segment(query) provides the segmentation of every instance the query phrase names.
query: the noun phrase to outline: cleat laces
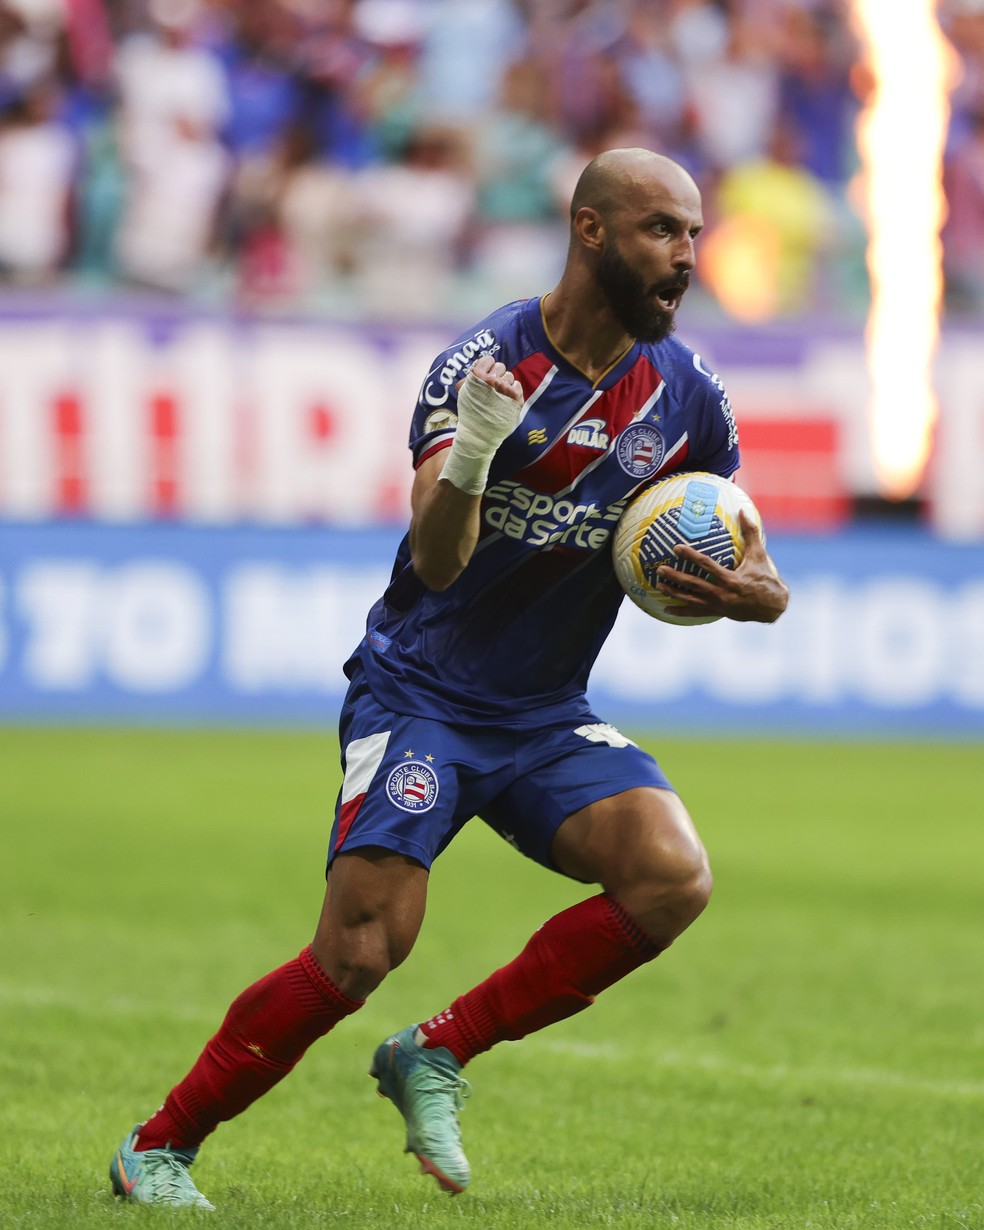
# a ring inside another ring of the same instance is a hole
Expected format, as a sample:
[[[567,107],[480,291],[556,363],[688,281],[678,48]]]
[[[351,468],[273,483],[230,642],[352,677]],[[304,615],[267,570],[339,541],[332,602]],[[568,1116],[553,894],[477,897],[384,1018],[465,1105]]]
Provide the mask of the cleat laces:
[[[426,1105],[418,1105],[414,1118],[419,1126],[424,1126],[421,1122],[420,1110],[433,1110],[439,1113],[444,1109],[445,1100],[450,1100],[456,1113],[451,1121],[460,1142],[460,1131],[457,1121],[457,1112],[464,1111],[464,1103],[471,1095],[471,1086],[465,1078],[449,1074],[433,1068],[423,1066],[414,1073],[413,1080],[414,1088],[422,1103],[426,1098]]]
[[[471,1097],[471,1086],[465,1078],[443,1073],[433,1068],[427,1067],[415,1081],[420,1092],[431,1095],[451,1097],[457,1111],[462,1111],[466,1100]]]
[[[442,1129],[447,1131],[452,1148],[461,1151],[461,1134],[458,1113],[464,1110],[465,1101],[472,1095],[469,1082],[464,1078],[427,1067],[414,1073],[414,1088],[417,1095],[417,1104],[412,1111],[412,1124],[408,1121],[408,1151],[426,1150],[431,1155],[436,1149],[441,1155],[447,1146],[442,1139]],[[448,1101],[453,1108],[453,1113],[448,1114]]]
[[[191,1180],[188,1171],[189,1162],[177,1152],[170,1150],[155,1151],[154,1164],[147,1174],[148,1185],[156,1203],[180,1205],[188,1204],[190,1197],[196,1203],[204,1200]]]

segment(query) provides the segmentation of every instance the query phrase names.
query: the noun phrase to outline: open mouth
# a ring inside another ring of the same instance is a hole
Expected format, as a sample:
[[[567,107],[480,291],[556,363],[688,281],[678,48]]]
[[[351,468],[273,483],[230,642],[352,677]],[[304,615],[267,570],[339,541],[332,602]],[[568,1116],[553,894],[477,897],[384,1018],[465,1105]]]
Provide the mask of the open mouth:
[[[687,288],[687,283],[678,283],[672,285],[659,288],[656,292],[657,301],[664,310],[675,311],[679,304]]]

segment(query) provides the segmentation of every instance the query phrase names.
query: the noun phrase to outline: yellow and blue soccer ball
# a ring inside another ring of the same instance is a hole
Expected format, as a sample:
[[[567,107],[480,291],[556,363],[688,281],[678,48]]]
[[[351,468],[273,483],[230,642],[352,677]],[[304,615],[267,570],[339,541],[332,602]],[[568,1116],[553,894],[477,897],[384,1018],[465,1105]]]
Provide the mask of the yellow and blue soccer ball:
[[[745,554],[745,541],[737,518],[741,509],[762,529],[761,518],[751,498],[731,480],[706,472],[693,471],[671,475],[642,492],[623,510],[613,540],[613,557],[617,578],[630,599],[648,614],[664,622],[680,625],[711,623],[721,616],[691,614],[655,588],[657,568],[665,564],[694,575],[703,575],[699,567],[674,555],[672,547],[685,542],[727,569],[735,569]]]

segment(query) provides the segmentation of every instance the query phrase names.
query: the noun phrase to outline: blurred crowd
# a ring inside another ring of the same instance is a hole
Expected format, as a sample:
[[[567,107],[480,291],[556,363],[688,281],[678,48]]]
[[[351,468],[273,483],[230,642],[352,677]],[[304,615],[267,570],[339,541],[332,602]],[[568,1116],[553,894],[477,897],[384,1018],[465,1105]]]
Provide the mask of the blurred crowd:
[[[0,0],[0,275],[6,285],[133,288],[219,300],[254,309],[428,318],[542,290],[558,272],[566,244],[567,202],[586,160],[607,147],[644,144],[684,162],[704,190],[708,226],[701,253],[703,301],[729,314],[761,319],[844,309],[864,302],[864,233],[850,190],[858,166],[854,132],[861,78],[847,0],[158,0]],[[950,305],[975,311],[984,306],[984,0],[942,0],[941,20],[964,65],[955,92],[946,167],[950,214],[945,237]]]

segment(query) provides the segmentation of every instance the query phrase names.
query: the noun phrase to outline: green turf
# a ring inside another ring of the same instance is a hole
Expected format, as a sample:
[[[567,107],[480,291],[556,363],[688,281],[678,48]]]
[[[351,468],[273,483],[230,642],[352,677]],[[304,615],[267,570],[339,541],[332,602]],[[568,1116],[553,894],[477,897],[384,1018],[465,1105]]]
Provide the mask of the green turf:
[[[365,1074],[373,1047],[386,1032],[431,1013],[513,954],[542,919],[585,893],[531,865],[475,823],[439,862],[419,948],[364,1009],[316,1047],[290,1079],[208,1142],[195,1171],[200,1186],[220,1208],[209,1224],[232,1227],[670,1227],[692,1230],[984,1228],[984,907],[984,748],[974,745],[658,740],[659,755],[687,800],[713,857],[718,883],[709,912],[654,966],[633,975],[578,1018],[482,1057],[467,1072],[475,1090],[462,1121],[475,1179],[468,1195],[450,1201],[401,1154],[402,1124]],[[294,954],[310,938],[322,890],[322,855],[337,777],[335,744],[329,735],[0,729],[0,936],[0,1226],[51,1228],[172,1224],[176,1214],[116,1205],[108,1192],[107,1161],[123,1133],[157,1106],[243,985]]]

